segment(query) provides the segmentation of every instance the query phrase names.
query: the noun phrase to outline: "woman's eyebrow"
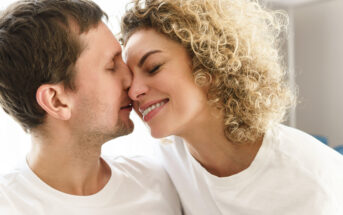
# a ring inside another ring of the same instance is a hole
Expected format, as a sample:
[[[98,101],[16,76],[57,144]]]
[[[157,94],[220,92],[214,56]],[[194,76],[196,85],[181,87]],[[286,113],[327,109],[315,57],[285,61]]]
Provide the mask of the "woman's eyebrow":
[[[150,51],[143,55],[143,56],[140,60],[138,64],[138,67],[142,67],[142,66],[148,57],[153,54],[158,53],[163,51],[160,50],[154,50]]]

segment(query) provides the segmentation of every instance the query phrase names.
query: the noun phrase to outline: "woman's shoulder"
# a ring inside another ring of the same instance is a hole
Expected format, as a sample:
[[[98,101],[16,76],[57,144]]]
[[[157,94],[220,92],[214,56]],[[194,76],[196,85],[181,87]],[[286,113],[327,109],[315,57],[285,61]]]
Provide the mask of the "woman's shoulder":
[[[343,156],[333,149],[318,140],[312,136],[300,130],[283,125],[276,125],[269,134],[273,136],[274,140],[271,144],[276,144],[272,147],[274,152],[274,159],[279,160],[288,165],[292,165],[296,168],[301,169],[306,172],[310,174],[319,175],[340,175],[343,183]]]
[[[320,141],[313,136],[305,132],[298,129],[279,124],[275,126],[272,130],[273,135],[278,141],[280,149],[286,153],[291,153],[292,156],[298,155],[302,157],[308,155],[309,157],[313,156],[316,158],[323,158],[328,159],[328,156],[334,159],[338,160],[342,162],[343,160],[343,156],[333,149]]]

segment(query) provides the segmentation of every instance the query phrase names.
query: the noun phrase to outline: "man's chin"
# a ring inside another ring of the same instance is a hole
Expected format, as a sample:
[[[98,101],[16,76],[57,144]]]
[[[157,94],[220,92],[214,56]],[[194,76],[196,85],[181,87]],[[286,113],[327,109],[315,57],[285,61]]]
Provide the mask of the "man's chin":
[[[132,133],[134,128],[134,125],[131,119],[126,120],[125,122],[120,120],[117,124],[115,131],[116,129],[116,131],[113,137],[114,138],[115,138],[127,135]]]
[[[126,135],[131,134],[133,132],[134,128],[134,124],[132,120],[130,119],[125,123],[126,127],[126,134],[123,135]]]

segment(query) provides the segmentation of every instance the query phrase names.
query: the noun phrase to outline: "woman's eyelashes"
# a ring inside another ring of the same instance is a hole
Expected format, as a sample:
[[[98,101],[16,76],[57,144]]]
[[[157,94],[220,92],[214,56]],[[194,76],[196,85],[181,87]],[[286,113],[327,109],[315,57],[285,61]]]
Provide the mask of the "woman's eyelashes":
[[[154,74],[159,70],[162,65],[163,64],[158,64],[160,65],[153,66],[152,69],[148,70],[149,75],[150,74]]]

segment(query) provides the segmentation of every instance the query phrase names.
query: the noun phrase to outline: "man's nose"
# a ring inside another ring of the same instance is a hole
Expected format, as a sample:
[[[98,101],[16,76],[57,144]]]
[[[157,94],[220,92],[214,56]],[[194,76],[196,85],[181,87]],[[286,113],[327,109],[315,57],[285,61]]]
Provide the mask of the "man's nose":
[[[121,70],[123,74],[122,73],[123,81],[123,87],[125,91],[128,91],[131,86],[132,82],[132,74],[130,70],[129,69],[125,63],[123,66],[123,69]]]
[[[144,78],[137,75],[133,75],[133,77],[132,81],[131,86],[128,93],[130,98],[135,101],[136,101],[143,97],[147,93],[149,88],[144,80]]]

